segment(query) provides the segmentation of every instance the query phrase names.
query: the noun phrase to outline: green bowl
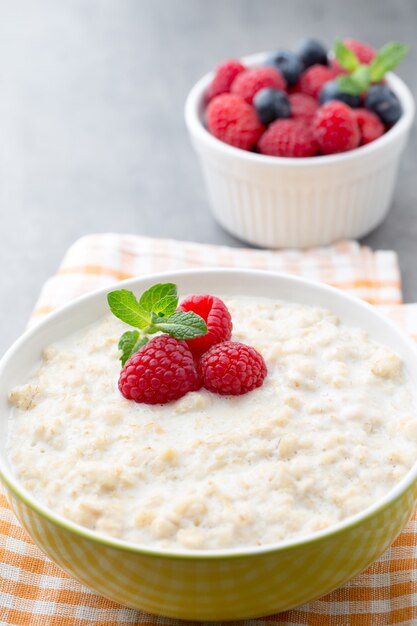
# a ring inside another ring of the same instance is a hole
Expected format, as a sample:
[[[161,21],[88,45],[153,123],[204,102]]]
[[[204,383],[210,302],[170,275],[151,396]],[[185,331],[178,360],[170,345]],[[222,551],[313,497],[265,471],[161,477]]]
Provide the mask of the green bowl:
[[[121,604],[160,615],[191,620],[228,620],[255,617],[286,610],[319,597],[344,583],[380,556],[396,538],[412,514],[417,498],[417,463],[391,492],[364,511],[328,529],[302,538],[269,546],[209,551],[161,550],[113,539],[70,522],[38,502],[19,482],[8,463],[5,452],[5,441],[9,411],[7,395],[10,388],[26,379],[37,363],[45,346],[94,321],[107,310],[106,289],[79,299],[46,318],[41,324],[24,334],[9,350],[0,363],[0,474],[12,509],[33,540],[48,557],[68,573],[96,592]],[[261,271],[216,269],[174,272],[123,282],[124,287],[140,291],[157,282],[168,281],[177,283],[181,293],[204,292],[266,296],[331,308],[345,323],[364,328],[374,338],[396,351],[402,358],[408,375],[417,387],[417,351],[412,340],[371,307],[332,288],[296,278]]]

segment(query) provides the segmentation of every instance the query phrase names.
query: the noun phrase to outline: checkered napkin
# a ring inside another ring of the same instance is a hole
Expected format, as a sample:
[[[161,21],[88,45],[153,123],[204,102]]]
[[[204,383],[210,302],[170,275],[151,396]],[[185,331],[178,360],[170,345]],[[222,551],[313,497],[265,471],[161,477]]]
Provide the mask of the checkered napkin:
[[[88,235],[77,241],[68,251],[57,273],[44,286],[31,321],[35,323],[46,314],[73,298],[94,289],[112,284],[117,280],[164,270],[213,266],[252,268],[289,272],[334,285],[379,306],[417,339],[417,305],[401,305],[401,287],[396,255],[389,251],[373,251],[354,242],[343,242],[331,247],[306,251],[292,251],[276,252],[229,248],[191,243],[112,234]],[[147,625],[176,626],[177,620],[158,618],[120,606],[93,593],[55,566],[40,552],[14,518],[3,496],[0,492],[0,625],[36,626],[117,626]],[[394,624],[417,625],[417,518],[415,515],[392,547],[375,563],[343,587],[316,601],[287,612],[261,619],[242,622],[245,626],[279,625],[284,626],[384,626]]]

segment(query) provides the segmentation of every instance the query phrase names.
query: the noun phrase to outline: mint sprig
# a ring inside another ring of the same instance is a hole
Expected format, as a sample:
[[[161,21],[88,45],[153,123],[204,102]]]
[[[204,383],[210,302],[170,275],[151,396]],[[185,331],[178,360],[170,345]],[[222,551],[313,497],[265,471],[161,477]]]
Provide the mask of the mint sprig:
[[[122,353],[120,358],[122,365],[149,340],[147,335],[159,332],[164,332],[179,340],[192,339],[207,333],[207,326],[203,318],[192,312],[177,311],[178,301],[177,285],[171,283],[159,283],[144,292],[138,301],[133,292],[123,289],[110,292],[107,296],[108,303],[111,311],[120,320],[140,330],[127,331],[121,336],[118,346]]]
[[[356,70],[360,63],[358,58],[356,54],[341,41],[342,40],[336,39],[334,46],[334,52],[337,60],[342,67],[350,72]]]
[[[377,82],[381,81],[386,73],[396,68],[406,55],[409,49],[407,45],[396,42],[392,42],[383,46],[370,64],[370,73],[372,82]]]
[[[345,93],[352,95],[358,95],[366,91],[369,86],[370,82],[370,73],[369,66],[365,65],[359,65],[355,71],[352,74],[339,77],[338,82],[340,89]]]
[[[352,95],[359,95],[367,90],[372,83],[379,82],[384,78],[386,72],[393,70],[402,60],[408,52],[408,46],[397,42],[392,42],[387,44],[380,49],[370,64],[361,64],[356,54],[351,50],[340,40],[336,40],[334,47],[335,56],[338,62],[349,74],[341,76],[337,79],[338,86],[342,92]]]

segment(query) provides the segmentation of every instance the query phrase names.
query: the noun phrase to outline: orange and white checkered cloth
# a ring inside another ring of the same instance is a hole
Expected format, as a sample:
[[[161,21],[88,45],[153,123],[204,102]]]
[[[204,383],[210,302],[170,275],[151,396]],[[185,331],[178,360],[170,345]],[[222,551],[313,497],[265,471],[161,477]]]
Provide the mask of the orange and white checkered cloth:
[[[400,277],[395,253],[388,251],[373,251],[354,242],[343,242],[331,247],[306,251],[281,251],[277,252],[239,249],[115,234],[100,234],[83,237],[69,249],[56,275],[47,282],[43,289],[32,318],[32,323],[69,300],[93,289],[113,284],[115,280],[171,269],[211,266],[245,267],[288,272],[332,284],[382,308],[417,339],[417,305],[402,305]],[[122,607],[93,593],[59,569],[43,555],[16,521],[4,498],[0,492],[0,624],[30,626],[154,626],[176,626],[177,620],[159,618]],[[415,515],[392,547],[374,564],[341,588],[316,601],[287,612],[265,618],[241,622],[246,626],[345,626],[417,625],[417,519]]]

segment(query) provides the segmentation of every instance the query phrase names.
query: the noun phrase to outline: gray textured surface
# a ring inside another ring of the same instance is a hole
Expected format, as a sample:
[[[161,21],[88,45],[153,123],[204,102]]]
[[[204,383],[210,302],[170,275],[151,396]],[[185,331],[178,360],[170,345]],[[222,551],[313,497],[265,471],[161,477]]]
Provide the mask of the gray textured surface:
[[[187,92],[196,79],[222,59],[280,46],[291,47],[307,34],[315,35],[330,43],[336,35],[361,37],[377,46],[394,39],[415,44],[417,32],[417,2],[413,0],[350,0],[282,0],[70,0],[61,3],[54,0],[0,0],[0,205],[2,230],[0,296],[0,353],[22,332],[43,281],[55,270],[66,248],[80,235],[95,231],[119,231],[239,246],[211,218],[198,164],[189,144],[183,120],[183,105]],[[373,247],[393,248],[399,252],[406,301],[417,300],[417,279],[414,266],[417,229],[416,208],[416,129],[403,160],[392,211],[383,225],[364,241]],[[400,71],[415,94],[417,87],[417,52],[415,46]]]

